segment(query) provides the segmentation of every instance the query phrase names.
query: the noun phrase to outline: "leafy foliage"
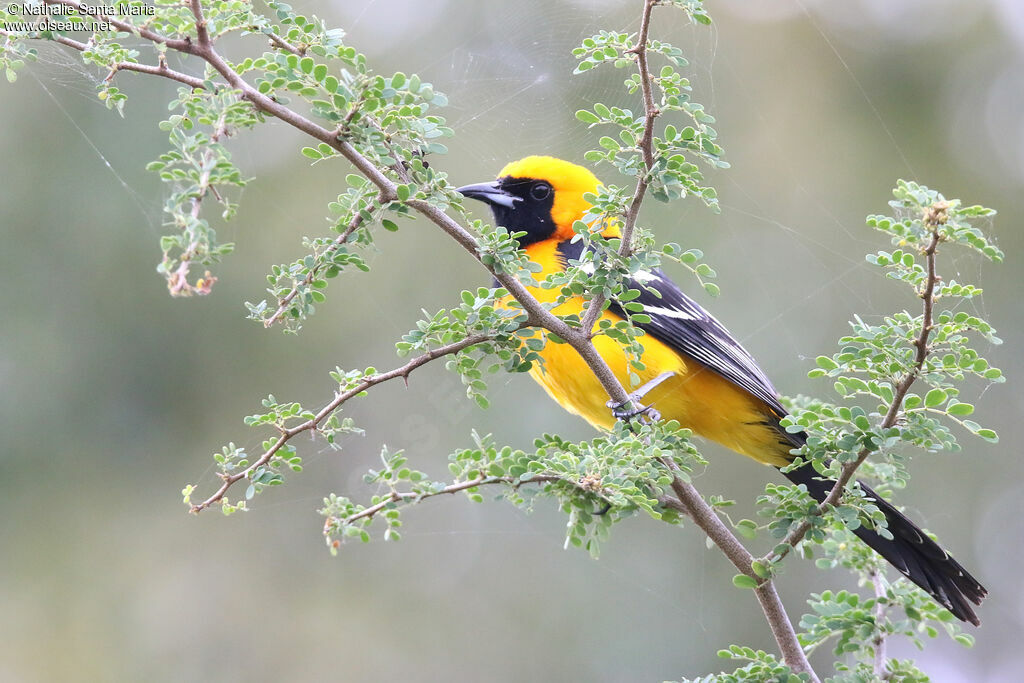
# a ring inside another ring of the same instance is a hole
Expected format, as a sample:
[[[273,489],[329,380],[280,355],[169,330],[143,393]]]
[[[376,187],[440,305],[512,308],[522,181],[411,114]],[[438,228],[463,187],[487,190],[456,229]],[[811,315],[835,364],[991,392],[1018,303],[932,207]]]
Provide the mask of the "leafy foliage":
[[[601,148],[587,152],[583,157],[589,161],[609,163],[628,178],[644,175],[649,179],[653,196],[663,202],[689,195],[699,196],[713,210],[718,211],[717,192],[704,184],[704,175],[687,157],[697,158],[717,168],[727,168],[728,164],[721,158],[723,151],[716,141],[718,133],[710,125],[715,119],[705,112],[703,105],[689,101],[690,82],[676,71],[676,67],[685,67],[687,63],[680,49],[659,41],[649,41],[647,52],[663,56],[668,62],[652,80],[659,92],[657,107],[661,115],[679,111],[687,116],[688,124],[681,128],[670,123],[663,128],[661,136],[652,136],[653,158],[650,169],[646,167],[640,143],[645,135],[645,117],[636,115],[630,110],[598,103],[590,110],[576,111],[576,118],[592,127],[607,125],[618,129],[616,137],[603,136],[597,141]],[[580,61],[576,71],[582,72],[609,61],[618,69],[632,64],[636,50],[636,37],[626,34],[603,31],[584,41],[573,53]],[[625,81],[628,92],[634,95],[641,86],[640,75],[635,74]]]
[[[747,661],[747,664],[731,673],[714,674],[694,679],[681,679],[680,683],[798,683],[809,680],[805,674],[795,674],[791,672],[790,668],[778,660],[775,656],[760,650],[755,651],[751,648],[734,645],[729,648],[718,652],[720,658],[738,661]]]
[[[485,487],[495,497],[529,508],[538,497],[554,497],[568,517],[565,544],[583,548],[596,557],[613,524],[639,510],[656,519],[677,523],[680,517],[672,510],[663,508],[659,499],[672,481],[664,468],[663,459],[671,459],[684,474],[704,462],[688,440],[690,432],[673,422],[630,427],[621,425],[608,435],[577,444],[549,434],[535,440],[533,453],[496,445],[492,437],[473,434],[474,446],[449,455],[449,469],[454,479],[450,482],[432,480],[424,473],[407,467],[405,454],[382,451],[383,470],[369,470],[364,481],[384,489],[363,505],[333,494],[325,499],[321,512],[327,519],[324,532],[332,552],[336,552],[345,538],[356,537],[365,542],[370,540],[373,519],[382,518],[385,525],[384,540],[399,540],[400,509],[438,495],[464,492],[472,502],[483,502]]]
[[[17,36],[14,32],[0,36],[0,67],[3,71],[8,82],[13,84],[17,79],[17,72],[24,67],[27,61],[36,61],[38,54],[37,50],[22,40],[18,40]],[[6,5],[4,10],[0,10],[0,22],[7,24],[17,19],[17,17],[6,12]]]
[[[485,375],[495,373],[502,369],[508,372],[526,372],[541,361],[538,351],[543,348],[544,342],[533,330],[525,329],[526,316],[518,311],[500,305],[499,301],[509,294],[503,289],[478,288],[476,292],[462,291],[460,307],[437,313],[417,323],[417,328],[409,332],[396,346],[399,356],[405,356],[414,351],[428,351],[433,347],[440,346],[473,336],[486,337],[486,341],[471,346],[454,354],[447,362],[448,369],[457,373],[466,387],[468,397],[474,399],[481,408],[487,408]]]
[[[234,249],[233,243],[218,243],[215,230],[200,214],[204,198],[211,194],[223,207],[221,218],[226,221],[233,217],[237,208],[227,193],[228,188],[242,188],[248,183],[221,142],[239,129],[251,128],[263,118],[233,90],[210,91],[180,88],[178,98],[169,105],[171,111],[180,110],[181,114],[174,114],[160,124],[162,130],[168,131],[172,149],[147,166],[147,170],[159,173],[161,180],[175,188],[164,204],[164,211],[169,217],[165,225],[174,232],[160,238],[164,258],[157,269],[166,278],[170,294],[177,296],[209,293],[215,280],[208,271],[195,283],[188,281],[192,264],[210,266]],[[200,130],[193,133],[200,126],[209,127],[209,133]]]
[[[783,421],[789,430],[806,432],[808,439],[794,467],[808,459],[820,473],[835,479],[843,466],[871,457],[861,474],[878,481],[880,493],[907,485],[907,445],[931,452],[961,450],[950,426],[958,426],[988,442],[998,441],[996,433],[964,417],[974,413],[974,406],[961,400],[960,382],[972,376],[984,382],[1003,382],[1003,375],[970,346],[972,333],[993,344],[1000,343],[993,328],[981,318],[957,309],[957,303],[981,293],[974,285],[944,282],[937,271],[939,247],[962,246],[998,262],[1003,256],[975,223],[995,213],[980,206],[967,207],[919,184],[900,181],[890,203],[898,217],[869,216],[866,224],[890,236],[897,250],[868,255],[868,261],[884,269],[888,277],[909,287],[918,301],[924,301],[924,312],[918,315],[902,311],[868,325],[859,316],[851,323],[852,333],[839,340],[841,350],[831,356],[819,356],[810,377],[832,378],[835,392],[849,404],[838,405],[804,397],[793,402],[792,415]],[[928,680],[911,663],[888,660],[881,672],[873,660],[876,649],[891,636],[905,636],[921,647],[920,634],[936,637],[940,626],[956,641],[969,647],[974,640],[959,631],[952,615],[903,577],[890,584],[885,577],[886,564],[856,540],[850,531],[869,523],[885,536],[884,517],[858,487],[848,488],[829,516],[821,516],[803,487],[769,484],[759,501],[771,535],[782,539],[801,523],[811,522],[801,550],[807,556],[820,551],[816,564],[825,570],[840,565],[860,575],[860,583],[874,586],[876,595],[866,598],[852,592],[824,592],[810,601],[813,612],[801,619],[801,642],[810,650],[833,640],[840,680],[863,680],[869,675],[900,676],[899,680]],[[783,543],[765,559],[776,564],[789,548]],[[908,390],[915,382],[925,388],[916,392]],[[940,303],[951,308],[935,310]]]

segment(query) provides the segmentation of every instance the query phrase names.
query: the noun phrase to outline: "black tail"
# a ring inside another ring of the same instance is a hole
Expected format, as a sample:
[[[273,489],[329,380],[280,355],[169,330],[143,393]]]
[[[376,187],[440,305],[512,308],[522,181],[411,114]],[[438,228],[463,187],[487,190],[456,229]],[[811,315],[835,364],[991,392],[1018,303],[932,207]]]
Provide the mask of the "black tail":
[[[860,483],[861,488],[884,514],[894,539],[886,539],[872,529],[862,526],[853,531],[857,536],[909,579],[928,593],[961,620],[976,625],[981,623],[970,604],[979,605],[988,591],[953,558],[909,519],[864,484]],[[809,464],[784,474],[794,484],[804,484],[811,495],[820,502],[825,499],[835,482],[820,477]]]

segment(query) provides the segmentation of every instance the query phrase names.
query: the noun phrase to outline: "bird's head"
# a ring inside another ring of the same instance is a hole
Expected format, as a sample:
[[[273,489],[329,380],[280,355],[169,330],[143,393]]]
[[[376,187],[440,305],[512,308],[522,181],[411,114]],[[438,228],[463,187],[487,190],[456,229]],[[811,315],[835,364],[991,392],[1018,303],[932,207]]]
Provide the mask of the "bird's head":
[[[584,194],[597,192],[599,180],[586,168],[557,158],[546,156],[529,156],[506,165],[501,171],[497,180],[461,187],[456,190],[465,196],[483,201],[492,208],[496,224],[514,232],[526,232],[519,240],[521,246],[552,238],[561,241],[574,237],[573,222],[582,219],[591,204],[584,199]]]

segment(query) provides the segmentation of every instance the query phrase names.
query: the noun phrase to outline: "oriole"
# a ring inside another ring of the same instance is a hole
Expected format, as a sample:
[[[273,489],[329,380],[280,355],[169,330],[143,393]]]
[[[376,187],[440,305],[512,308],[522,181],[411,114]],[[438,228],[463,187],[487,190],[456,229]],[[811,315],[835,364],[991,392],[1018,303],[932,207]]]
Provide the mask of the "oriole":
[[[721,324],[659,270],[638,273],[629,288],[641,291],[639,299],[652,322],[638,325],[646,334],[642,337],[644,370],[638,373],[642,382],[663,378],[643,399],[664,418],[676,420],[696,433],[764,464],[782,468],[794,460],[790,451],[803,445],[807,435],[788,433],[779,425],[787,413],[765,372]],[[517,239],[531,260],[541,266],[538,280],[565,268],[570,261],[581,257],[583,242],[572,243],[574,222],[583,218],[590,206],[583,195],[598,192],[599,181],[587,168],[553,157],[531,156],[504,166],[497,180],[458,188],[462,195],[485,202],[492,209],[496,224],[523,235]],[[962,566],[910,520],[863,483],[861,487],[885,515],[892,540],[861,524],[853,533],[913,582],[925,590],[958,618],[976,625],[980,623],[970,604],[979,604],[987,592]],[[608,395],[583,360],[569,345],[548,343],[541,352],[545,365],[531,369],[531,374],[561,406],[599,428],[610,429],[617,419],[606,403]],[[628,387],[628,361],[625,348],[605,335],[595,336],[594,345],[621,382]],[[808,465],[785,473],[792,482],[804,485],[819,502],[824,499],[835,482],[823,479]],[[583,314],[584,303],[578,296],[557,306],[555,314]],[[554,302],[558,290],[530,286],[529,292],[542,302]],[[614,302],[601,316],[613,322],[623,319],[624,311]],[[607,237],[619,236],[614,224],[603,234]]]

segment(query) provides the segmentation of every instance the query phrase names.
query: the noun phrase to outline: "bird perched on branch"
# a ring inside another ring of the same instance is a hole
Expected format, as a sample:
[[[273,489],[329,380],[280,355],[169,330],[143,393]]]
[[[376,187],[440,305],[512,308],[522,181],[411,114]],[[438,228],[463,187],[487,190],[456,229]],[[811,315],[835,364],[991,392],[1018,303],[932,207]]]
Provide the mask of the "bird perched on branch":
[[[699,435],[765,464],[780,468],[794,462],[790,451],[805,444],[806,434],[787,432],[779,423],[787,414],[770,380],[751,356],[714,317],[684,293],[663,271],[638,272],[626,288],[641,291],[638,301],[651,321],[637,325],[644,331],[640,396],[664,418],[675,420]],[[459,187],[460,194],[489,204],[497,224],[523,236],[517,238],[531,260],[541,266],[538,280],[566,268],[585,248],[572,227],[592,207],[583,195],[598,192],[599,181],[589,170],[564,160],[533,155],[507,165],[495,181]],[[862,524],[853,533],[962,621],[980,623],[970,603],[979,604],[988,591],[953,558],[903,514],[864,484],[859,485],[885,515],[891,540]],[[568,345],[548,343],[541,352],[545,364],[530,373],[560,405],[599,428],[610,429],[625,412],[609,410],[605,389],[576,351]],[[596,335],[592,343],[624,386],[629,386],[628,354],[621,344],[604,335]],[[809,464],[785,473],[792,482],[805,485],[814,498],[822,502],[836,483],[820,477]],[[558,315],[584,314],[584,299],[576,296],[553,309]],[[529,287],[530,293],[543,303],[555,302],[560,290]],[[600,317],[614,323],[626,317],[621,305],[614,301]],[[619,237],[619,227],[611,223],[603,236]]]

